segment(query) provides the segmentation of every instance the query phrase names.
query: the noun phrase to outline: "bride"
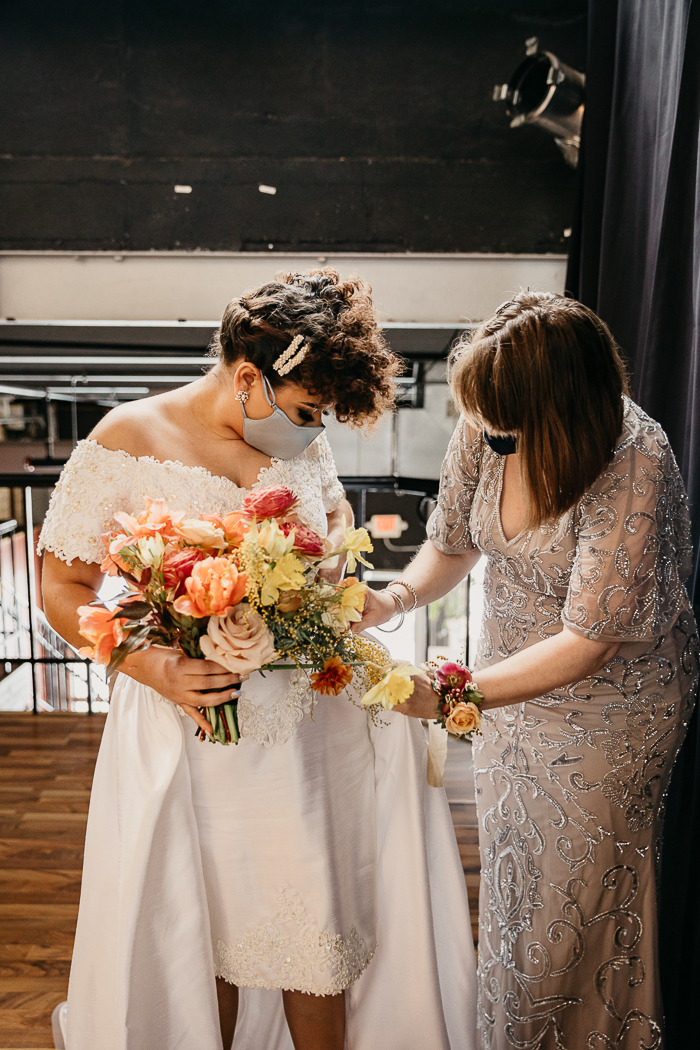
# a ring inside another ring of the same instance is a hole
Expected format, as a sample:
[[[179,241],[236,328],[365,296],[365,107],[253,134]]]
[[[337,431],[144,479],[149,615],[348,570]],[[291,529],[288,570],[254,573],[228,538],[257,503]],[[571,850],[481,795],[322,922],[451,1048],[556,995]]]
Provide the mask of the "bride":
[[[87,832],[81,900],[68,998],[67,1050],[378,1050],[474,1050],[474,957],[464,881],[444,792],[426,784],[426,742],[421,724],[390,713],[378,727],[345,696],[322,698],[311,714],[310,695],[298,673],[255,674],[243,683],[213,662],[191,659],[176,650],[154,647],[130,656],[117,677],[95,773]],[[339,542],[342,516],[351,517],[323,429],[323,410],[355,426],[374,421],[391,406],[398,361],[382,341],[367,285],[327,269],[279,277],[227,306],[217,338],[217,363],[207,375],[185,387],[115,409],[77,446],[56,487],[41,535],[45,608],[51,624],[73,645],[82,646],[76,609],[95,599],[101,584],[102,535],[120,510],[138,514],[149,495],[190,516],[239,510],[247,490],[282,483],[298,494],[302,521]],[[211,746],[196,739],[193,723],[210,728],[200,709],[205,688],[209,707],[239,695],[240,744]]]

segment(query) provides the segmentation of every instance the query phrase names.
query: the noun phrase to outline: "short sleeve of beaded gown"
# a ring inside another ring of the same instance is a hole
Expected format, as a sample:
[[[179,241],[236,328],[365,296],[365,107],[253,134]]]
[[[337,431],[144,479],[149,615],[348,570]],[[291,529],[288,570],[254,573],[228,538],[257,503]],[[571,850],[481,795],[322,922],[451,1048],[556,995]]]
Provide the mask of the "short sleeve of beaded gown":
[[[448,554],[464,553],[476,549],[470,534],[469,523],[472,503],[479,480],[480,464],[484,437],[463,419],[456,428],[449,444],[441,472],[440,485],[437,507],[428,521],[427,536],[441,552]]]
[[[626,414],[622,436],[612,461],[581,500],[575,512],[576,548],[562,620],[569,628],[594,640],[647,641],[664,635],[687,604],[684,583],[690,572],[692,552],[688,503],[682,479],[666,436],[659,426],[638,410]]]

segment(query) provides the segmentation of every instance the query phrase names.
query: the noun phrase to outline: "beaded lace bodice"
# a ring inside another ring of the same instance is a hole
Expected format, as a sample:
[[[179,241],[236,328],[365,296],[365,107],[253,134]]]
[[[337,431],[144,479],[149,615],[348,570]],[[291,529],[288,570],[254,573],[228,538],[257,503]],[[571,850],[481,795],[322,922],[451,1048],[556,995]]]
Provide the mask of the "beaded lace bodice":
[[[484,629],[478,657],[483,664],[504,658],[561,630],[562,624],[593,639],[640,642],[660,637],[690,604],[683,584],[690,571],[692,552],[688,504],[680,473],[663,429],[626,397],[623,429],[611,462],[571,511],[537,529],[525,529],[509,541],[503,534],[500,511],[505,459],[488,448],[482,435],[463,421],[455,431],[443,467],[438,506],[428,524],[428,536],[443,553],[462,553],[477,548],[486,556]]]
[[[143,510],[146,497],[165,499],[172,510],[196,517],[201,513],[227,513],[241,508],[246,491],[226,477],[213,475],[203,467],[188,466],[176,461],[159,461],[151,457],[136,458],[121,450],[109,450],[92,439],[79,442],[65,467],[55,488],[40,536],[39,550],[48,550],[69,563],[75,558],[90,563],[101,562],[105,554],[100,535],[112,528],[115,513],[121,511],[137,514]],[[344,495],[326,436],[322,434],[303,454],[291,460],[272,459],[270,466],[260,470],[255,488],[282,484],[293,490],[300,500],[299,517],[323,536],[327,530],[326,515],[337,507]]]

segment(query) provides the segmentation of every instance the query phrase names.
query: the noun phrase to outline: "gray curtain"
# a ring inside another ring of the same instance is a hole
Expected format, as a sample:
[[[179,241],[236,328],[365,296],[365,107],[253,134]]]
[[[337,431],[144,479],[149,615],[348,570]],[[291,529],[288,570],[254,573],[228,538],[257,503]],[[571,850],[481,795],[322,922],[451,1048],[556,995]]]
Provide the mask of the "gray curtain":
[[[691,504],[695,550],[694,570],[688,585],[698,614],[700,523],[700,0],[590,0],[586,103],[580,171],[578,207],[567,278],[567,292],[593,308],[607,322],[629,361],[635,400],[667,431],[685,480]],[[674,772],[668,799],[661,869],[660,918],[660,953],[666,1024],[666,1050],[688,1050],[699,1043],[696,1004],[700,984],[700,732],[696,713]]]

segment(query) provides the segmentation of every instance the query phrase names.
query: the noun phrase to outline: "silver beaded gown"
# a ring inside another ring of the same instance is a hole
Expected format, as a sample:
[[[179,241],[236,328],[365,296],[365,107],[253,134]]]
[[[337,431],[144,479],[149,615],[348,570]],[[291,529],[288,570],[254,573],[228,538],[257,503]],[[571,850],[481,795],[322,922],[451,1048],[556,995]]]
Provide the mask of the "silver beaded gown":
[[[626,397],[623,430],[610,464],[569,514],[506,541],[499,516],[505,459],[491,451],[480,434],[463,421],[455,431],[443,468],[438,506],[429,524],[429,537],[446,554],[479,549],[486,558],[484,619],[475,669],[493,665],[567,627],[589,638],[622,642],[617,655],[597,674],[531,702],[487,712],[474,757],[482,871],[478,976],[478,1031],[482,1050],[660,1050],[664,1041],[657,958],[657,865],[665,792],[694,702],[698,664],[697,632],[684,584],[690,569],[691,545],[686,493],[668,441],[660,427]]]

